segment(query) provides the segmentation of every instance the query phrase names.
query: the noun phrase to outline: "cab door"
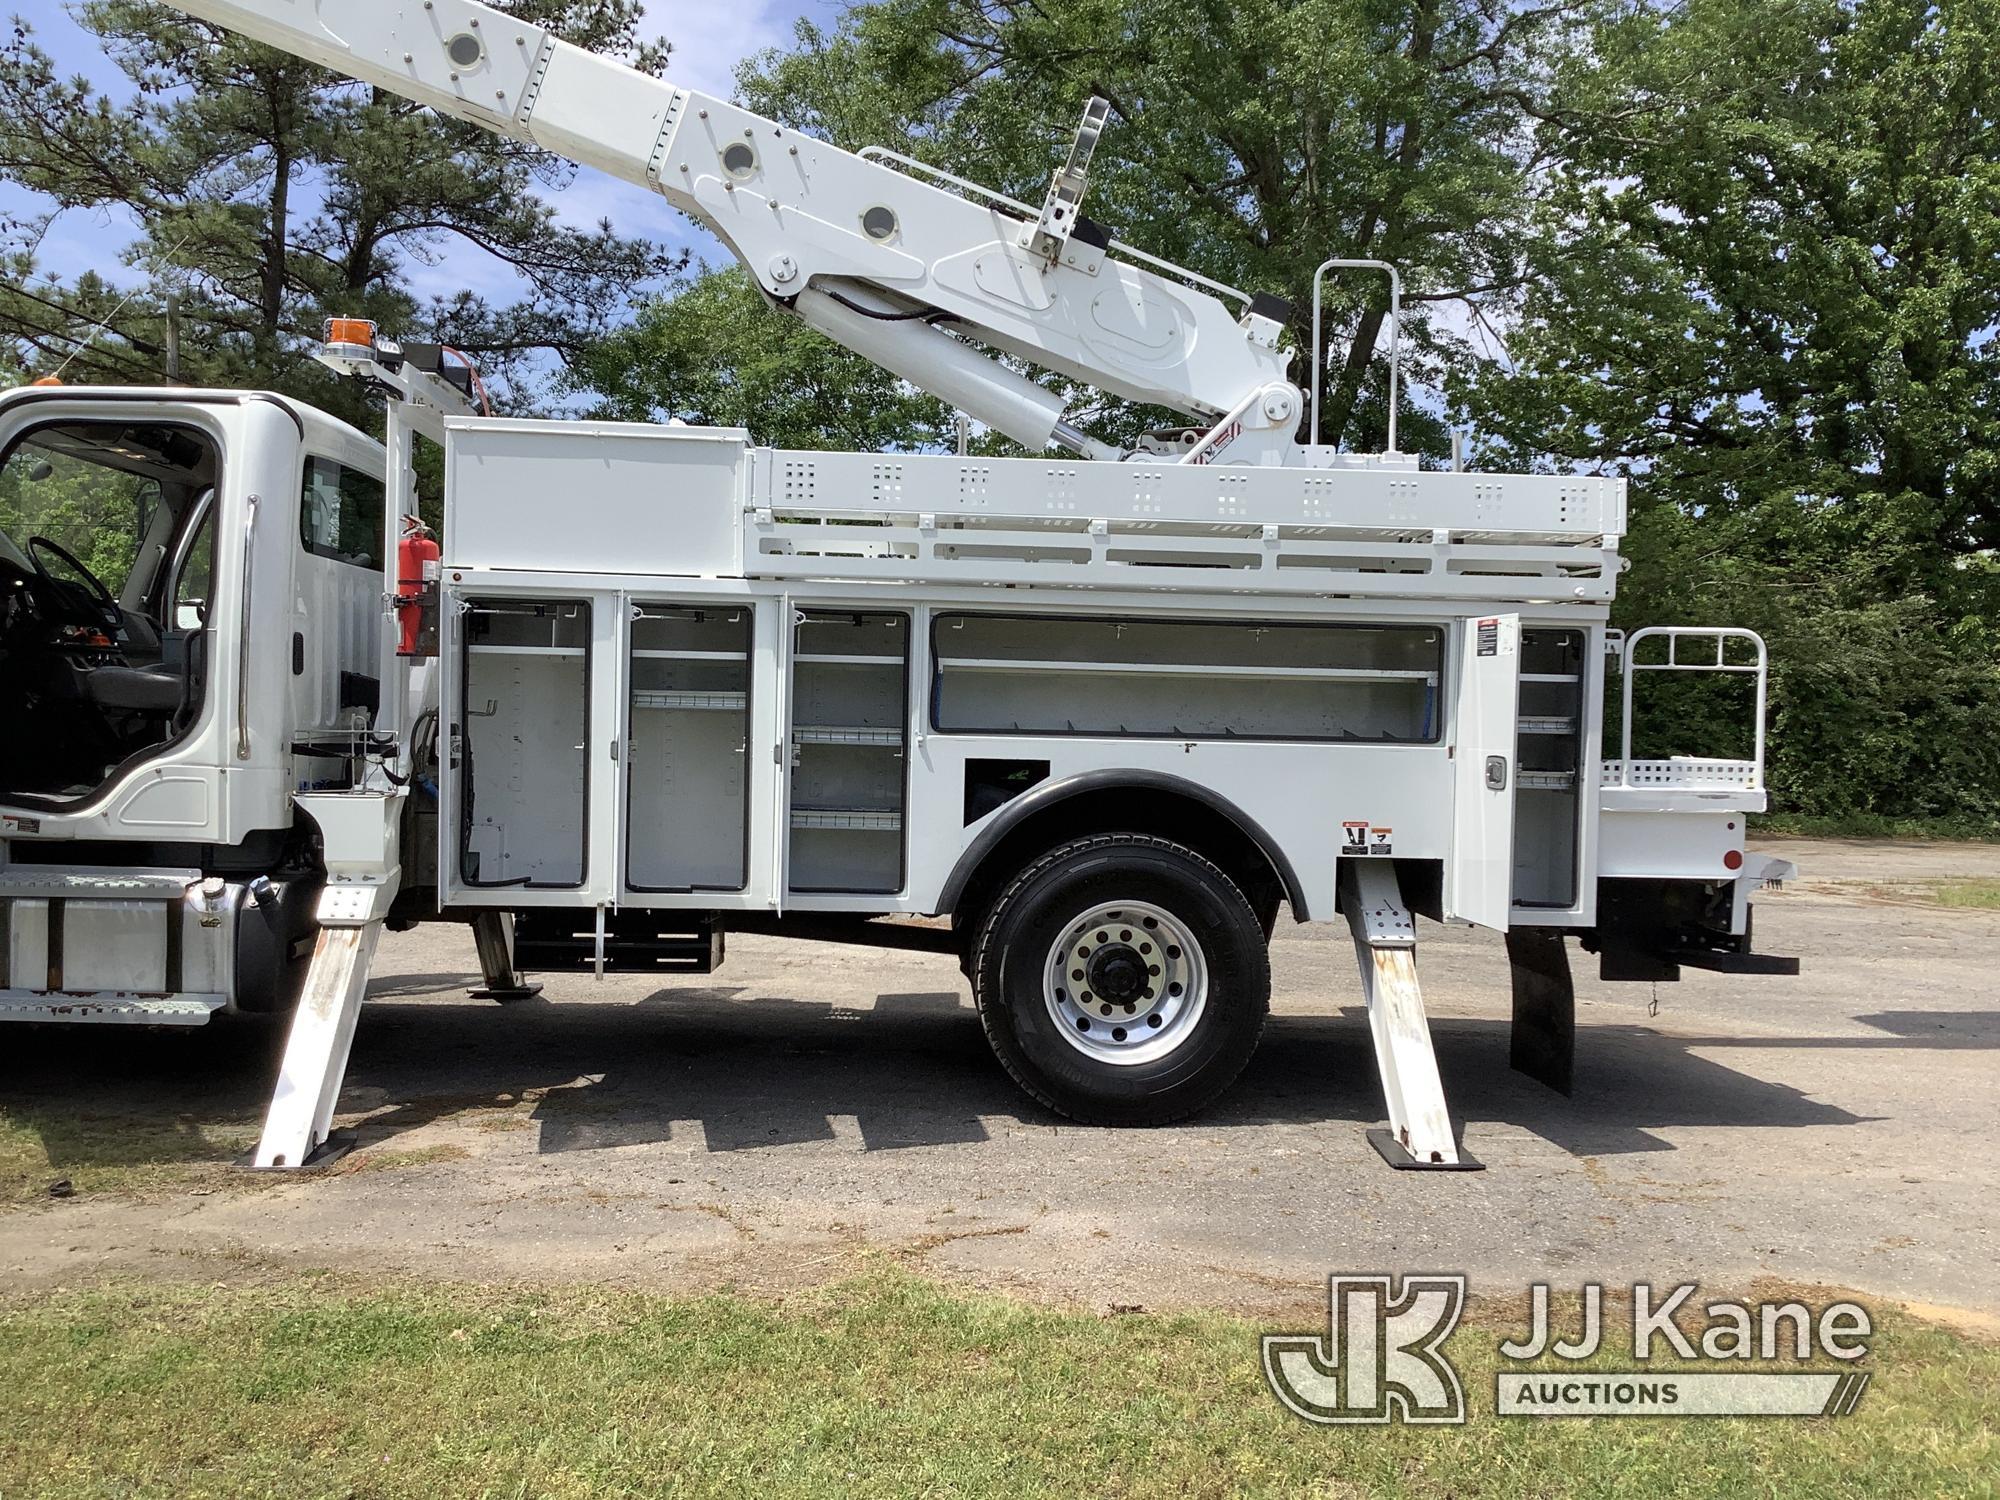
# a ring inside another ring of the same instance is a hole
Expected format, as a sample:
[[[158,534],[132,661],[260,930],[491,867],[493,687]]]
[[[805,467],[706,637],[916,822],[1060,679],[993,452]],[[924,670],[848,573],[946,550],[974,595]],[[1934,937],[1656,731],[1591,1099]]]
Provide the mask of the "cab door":
[[[1520,620],[1516,614],[1468,619],[1459,627],[1457,689],[1453,702],[1452,750],[1454,774],[1452,849],[1444,869],[1443,902],[1446,917],[1505,932],[1510,924],[1513,872],[1514,810],[1520,663]]]

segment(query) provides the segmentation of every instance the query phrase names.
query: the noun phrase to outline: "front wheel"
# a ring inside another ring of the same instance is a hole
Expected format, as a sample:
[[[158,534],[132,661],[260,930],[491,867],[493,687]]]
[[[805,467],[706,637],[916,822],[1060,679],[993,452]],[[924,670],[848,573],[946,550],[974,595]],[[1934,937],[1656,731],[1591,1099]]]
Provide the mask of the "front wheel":
[[[1036,1099],[1070,1118],[1096,1125],[1152,1125],[1183,1118],[1210,1103],[1234,1081],[1253,1053],[1268,1011],[1270,980],[1265,937],[1256,914],[1236,884],[1218,867],[1189,848],[1144,834],[1109,834],[1077,840],[1038,858],[1005,888],[979,930],[972,967],[973,989],[984,1028],[1003,1067]]]

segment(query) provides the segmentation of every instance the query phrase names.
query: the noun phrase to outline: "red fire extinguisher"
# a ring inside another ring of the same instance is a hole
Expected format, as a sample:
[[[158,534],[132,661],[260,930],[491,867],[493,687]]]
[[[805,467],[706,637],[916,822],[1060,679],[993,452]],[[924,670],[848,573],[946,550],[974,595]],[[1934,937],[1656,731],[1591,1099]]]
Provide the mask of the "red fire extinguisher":
[[[405,516],[404,533],[399,542],[398,596],[408,601],[397,606],[401,630],[400,653],[406,656],[416,655],[423,624],[424,611],[423,596],[427,593],[426,564],[438,563],[441,552],[428,527],[415,516]]]

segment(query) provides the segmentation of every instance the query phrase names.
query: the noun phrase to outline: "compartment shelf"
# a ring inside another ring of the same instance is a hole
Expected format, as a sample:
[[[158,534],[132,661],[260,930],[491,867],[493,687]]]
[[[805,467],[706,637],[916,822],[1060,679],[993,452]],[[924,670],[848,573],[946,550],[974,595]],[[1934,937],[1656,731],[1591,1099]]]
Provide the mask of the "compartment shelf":
[[[1573,684],[1578,683],[1580,679],[1577,674],[1556,673],[1525,673],[1520,673],[1519,680],[1524,683]]]
[[[849,745],[891,747],[900,748],[902,744],[902,730],[898,728],[871,728],[865,727],[800,725],[793,728],[793,742],[801,744]]]
[[[1518,772],[1518,787],[1522,790],[1566,791],[1574,787],[1577,775],[1574,771],[1524,770]]]
[[[1573,716],[1525,715],[1518,720],[1518,729],[1521,734],[1532,735],[1569,735],[1575,732],[1578,720]]]
[[[844,830],[893,832],[902,829],[902,817],[900,812],[892,810],[857,808],[809,807],[794,806],[791,811],[791,828],[796,829],[840,829]]]
[[[793,659],[796,664],[832,666],[869,666],[902,669],[903,657],[866,654],[796,654]]]
[[[1185,677],[1231,677],[1264,680],[1393,681],[1436,683],[1436,673],[1422,670],[1301,667],[1270,667],[1185,663],[1122,663],[1076,660],[988,658],[938,658],[939,668],[977,672],[1052,672],[1103,675],[1161,675]]]
[[[743,692],[671,690],[642,690],[634,690],[631,696],[632,708],[639,709],[714,711],[741,711],[745,707],[747,695]]]
[[[654,649],[634,649],[630,655],[635,659],[744,663],[746,659],[742,651],[721,651]]]
[[[469,653],[487,655],[515,655],[549,657],[583,657],[586,653],[586,648],[548,645],[469,643],[466,648]]]

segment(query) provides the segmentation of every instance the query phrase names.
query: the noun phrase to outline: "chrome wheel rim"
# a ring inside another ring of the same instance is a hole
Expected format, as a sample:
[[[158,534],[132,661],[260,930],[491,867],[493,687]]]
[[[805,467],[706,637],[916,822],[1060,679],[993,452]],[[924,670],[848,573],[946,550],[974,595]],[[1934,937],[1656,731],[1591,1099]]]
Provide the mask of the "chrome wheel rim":
[[[1073,1049],[1098,1061],[1128,1066],[1151,1062],[1176,1050],[1198,1024],[1208,999],[1208,978],[1204,953],[1185,924],[1163,908],[1135,900],[1099,903],[1071,919],[1050,949],[1044,968],[1044,1002],[1058,1032]]]

